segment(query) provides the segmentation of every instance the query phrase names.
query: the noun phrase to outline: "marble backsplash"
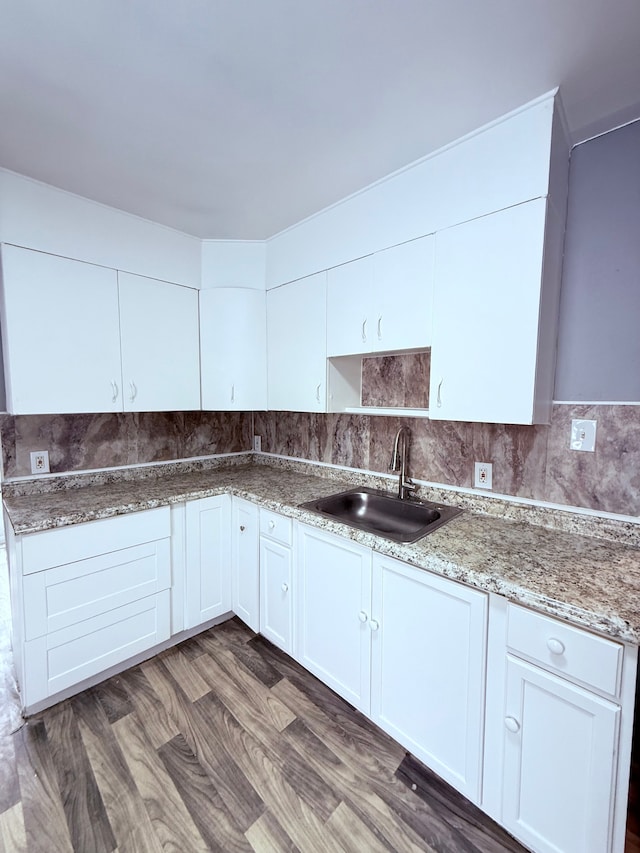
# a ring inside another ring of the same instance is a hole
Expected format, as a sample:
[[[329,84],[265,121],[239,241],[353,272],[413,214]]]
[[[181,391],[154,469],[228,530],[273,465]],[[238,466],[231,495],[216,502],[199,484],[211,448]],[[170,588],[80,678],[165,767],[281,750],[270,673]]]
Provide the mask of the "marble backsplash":
[[[50,470],[56,473],[171,460],[250,450],[252,438],[252,414],[244,412],[189,412],[122,413],[45,415],[0,415],[0,433],[2,444],[3,478],[30,475],[30,454],[32,450],[49,450]]]
[[[361,405],[365,407],[396,407],[429,409],[429,388],[431,353],[429,349],[422,352],[397,355],[371,356],[362,357],[362,390]]]
[[[30,475],[30,450],[48,449],[52,472],[77,471],[250,450],[253,433],[261,435],[264,452],[382,472],[388,472],[393,439],[400,424],[411,429],[410,472],[416,478],[452,486],[471,487],[475,460],[493,463],[493,493],[635,516],[640,515],[640,405],[580,404],[555,403],[550,426],[525,426],[463,423],[355,414],[193,412],[22,416],[0,415],[4,478]],[[571,418],[595,419],[598,423],[595,453],[569,450]]]

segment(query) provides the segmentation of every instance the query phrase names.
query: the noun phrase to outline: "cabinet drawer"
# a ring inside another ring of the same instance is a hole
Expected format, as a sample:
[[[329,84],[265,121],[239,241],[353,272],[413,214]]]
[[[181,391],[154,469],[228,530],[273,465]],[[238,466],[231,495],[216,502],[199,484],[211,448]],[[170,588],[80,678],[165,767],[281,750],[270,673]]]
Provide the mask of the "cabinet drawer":
[[[508,610],[507,644],[514,652],[523,654],[548,669],[576,680],[614,696],[619,695],[623,649],[622,645],[538,613],[510,604]]]
[[[29,640],[59,630],[169,588],[171,584],[170,539],[163,539],[27,575],[23,580],[24,598],[25,640]]]
[[[170,634],[170,594],[168,589],[159,593],[112,610],[42,637],[26,642],[24,648],[25,670],[25,703],[27,707],[57,693],[132,657],[168,639]]]
[[[292,520],[274,512],[260,508],[260,534],[268,537],[274,540],[290,547],[292,544]]]
[[[23,575],[24,575],[126,548],[146,542],[167,538],[171,535],[170,510],[168,506],[154,509],[25,535],[22,541]]]

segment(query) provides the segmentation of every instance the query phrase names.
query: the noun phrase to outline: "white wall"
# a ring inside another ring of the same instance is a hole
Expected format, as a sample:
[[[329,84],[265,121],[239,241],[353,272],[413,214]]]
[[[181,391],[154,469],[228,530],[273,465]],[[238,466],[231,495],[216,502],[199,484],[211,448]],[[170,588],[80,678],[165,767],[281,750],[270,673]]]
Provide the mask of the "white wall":
[[[11,172],[0,168],[0,241],[193,287],[200,287],[201,261],[201,241],[196,238]]]
[[[205,289],[219,287],[241,287],[265,290],[266,263],[266,241],[220,240],[202,240],[202,249],[201,287]]]

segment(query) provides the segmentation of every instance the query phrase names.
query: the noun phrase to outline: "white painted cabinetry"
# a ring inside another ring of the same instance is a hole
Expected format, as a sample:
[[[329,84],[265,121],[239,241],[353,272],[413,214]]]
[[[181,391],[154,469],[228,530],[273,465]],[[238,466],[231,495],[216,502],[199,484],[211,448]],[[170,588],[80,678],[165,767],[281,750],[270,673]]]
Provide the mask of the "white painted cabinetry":
[[[296,563],[297,660],[345,699],[364,713],[369,713],[370,695],[371,628],[370,616],[371,600],[371,550],[346,539],[301,524],[297,524]]]
[[[326,320],[326,272],[270,290],[267,294],[267,346],[268,406],[269,410],[312,411],[325,412],[327,407]]]
[[[481,792],[488,598],[486,594],[378,554],[373,554],[372,642],[372,661],[371,718],[383,729],[473,802],[479,803]]]
[[[126,273],[118,272],[124,411],[179,411],[200,409],[200,368],[199,351],[198,294],[197,290]]]
[[[31,707],[168,639],[170,634],[169,591],[171,581],[169,509],[166,507],[10,539],[10,547],[14,559],[12,585],[12,610],[14,621],[14,648],[23,704]]]
[[[433,289],[434,236],[429,235],[328,270],[327,319],[327,355],[331,357],[365,353],[425,348],[431,344],[431,308]]]
[[[232,556],[231,563],[232,585],[232,608],[234,613],[255,632],[260,631],[260,576],[259,553],[259,510],[256,505],[235,496],[232,499],[232,519],[231,540]]]
[[[38,414],[123,411],[117,276],[114,270],[5,244],[2,248],[3,301],[1,314],[8,412],[24,414]]]
[[[284,651],[293,654],[293,529],[291,520],[261,507],[259,516],[260,530],[260,633]]]
[[[199,294],[202,409],[207,410],[237,410],[242,411],[267,409],[266,332],[266,296],[264,291],[254,289],[233,287],[201,290]]]
[[[191,628],[231,611],[231,499],[228,493],[186,502],[186,547],[185,572],[185,628]]]
[[[439,232],[436,236],[433,329],[430,393],[430,418],[445,420],[526,424],[549,421],[553,386],[553,373],[560,279],[559,263],[543,263],[548,200],[541,198]]]

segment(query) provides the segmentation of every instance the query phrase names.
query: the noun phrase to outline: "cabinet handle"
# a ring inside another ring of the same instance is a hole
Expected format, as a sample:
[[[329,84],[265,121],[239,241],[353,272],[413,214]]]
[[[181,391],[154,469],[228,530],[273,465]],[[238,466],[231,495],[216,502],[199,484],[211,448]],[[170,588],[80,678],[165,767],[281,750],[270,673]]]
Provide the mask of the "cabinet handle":
[[[269,529],[273,530],[275,528],[276,524],[277,523],[273,520],[270,520],[268,524]]]
[[[520,729],[520,725],[518,721],[513,717],[505,717],[505,726],[510,732],[517,733]]]
[[[382,340],[382,331],[381,326],[382,320],[382,316],[381,314],[378,318],[377,327],[377,336],[379,341]]]
[[[118,386],[116,382],[112,380],[111,383],[113,394],[112,399],[112,403],[115,403],[118,397],[119,391],[119,390]]]
[[[320,394],[321,384],[320,382],[317,386],[316,391],[316,400],[319,404],[320,402]]]
[[[367,319],[365,318],[362,323],[362,341],[366,343],[366,327]]]
[[[236,385],[232,384],[231,389],[231,401],[232,403],[235,402],[235,386]]]
[[[137,395],[137,388],[134,382],[130,380],[130,400],[132,403],[135,399]]]
[[[289,588],[287,583],[282,583],[281,588],[283,592],[283,593],[287,593]]]
[[[358,615],[359,620],[363,623],[365,623],[368,621],[368,617],[365,611],[360,611]]]
[[[555,655],[562,655],[565,650],[565,645],[559,640],[555,638],[549,638],[547,641],[547,646],[550,652]]]
[[[379,622],[376,620],[371,619],[369,623],[370,629],[373,631],[377,631],[379,628]]]
[[[240,525],[240,531],[243,532],[245,531],[245,525]]]
[[[442,404],[441,395],[441,388],[443,383],[443,379],[441,379],[438,385],[437,394],[437,407],[440,408]]]

